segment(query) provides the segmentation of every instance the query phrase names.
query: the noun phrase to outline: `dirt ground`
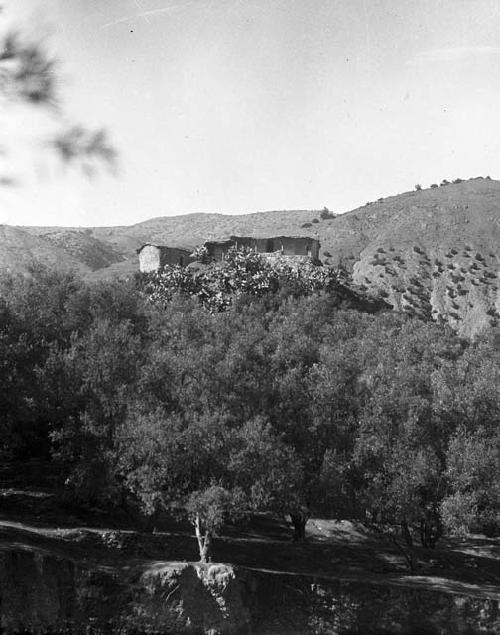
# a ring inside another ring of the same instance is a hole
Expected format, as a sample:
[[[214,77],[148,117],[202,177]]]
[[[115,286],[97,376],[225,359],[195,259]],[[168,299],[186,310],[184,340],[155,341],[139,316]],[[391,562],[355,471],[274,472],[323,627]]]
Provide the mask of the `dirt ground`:
[[[307,541],[303,544],[292,543],[290,529],[284,519],[259,514],[242,526],[227,526],[214,543],[213,560],[257,570],[312,575],[336,578],[367,580],[443,588],[500,599],[500,539],[476,535],[460,539],[443,539],[435,549],[416,548],[418,567],[414,575],[410,575],[402,555],[390,541],[352,522],[310,518],[307,527]],[[191,562],[197,560],[197,544],[190,526],[164,517],[157,519],[147,530],[125,512],[111,512],[100,509],[84,510],[63,505],[50,482],[34,485],[26,472],[17,479],[7,478],[0,479],[0,549],[10,548],[14,545],[26,549],[41,549],[82,562],[121,567],[165,561],[172,562]],[[7,475],[6,469],[1,469],[0,477]]]

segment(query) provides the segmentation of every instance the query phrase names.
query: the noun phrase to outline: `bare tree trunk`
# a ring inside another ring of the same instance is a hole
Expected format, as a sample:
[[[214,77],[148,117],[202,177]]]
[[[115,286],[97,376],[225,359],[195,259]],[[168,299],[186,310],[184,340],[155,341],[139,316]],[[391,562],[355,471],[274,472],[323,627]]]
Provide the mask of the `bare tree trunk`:
[[[290,517],[293,527],[293,542],[304,542],[306,538],[305,530],[307,522],[309,518],[309,513],[305,512],[290,512]]]
[[[434,548],[436,544],[442,535],[442,527],[438,512],[435,510],[431,510],[425,512],[420,522],[420,538],[422,546],[429,548]]]
[[[401,528],[402,534],[405,540],[408,550],[404,555],[410,570],[412,573],[415,571],[414,550],[413,540],[407,521],[403,520],[401,523]]]
[[[212,548],[212,538],[211,533],[207,530],[203,528],[202,522],[199,515],[197,514],[194,521],[195,532],[198,544],[200,556],[200,562],[203,563],[211,562]]]

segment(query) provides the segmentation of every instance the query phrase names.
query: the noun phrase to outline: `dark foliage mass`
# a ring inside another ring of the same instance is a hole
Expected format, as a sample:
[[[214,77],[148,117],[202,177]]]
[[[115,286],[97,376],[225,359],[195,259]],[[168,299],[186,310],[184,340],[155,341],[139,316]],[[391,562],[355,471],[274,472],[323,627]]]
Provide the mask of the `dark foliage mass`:
[[[3,275],[0,281],[0,423],[2,460],[45,457],[60,466],[63,495],[82,505],[119,505],[151,515],[158,509],[190,519],[198,539],[201,559],[209,559],[212,537],[228,519],[241,520],[256,510],[289,515],[297,541],[304,538],[306,521],[312,513],[332,518],[357,519],[391,536],[403,546],[411,567],[413,540],[431,548],[444,532],[497,531],[499,497],[500,333],[493,329],[488,336],[473,342],[461,339],[446,327],[386,312],[366,313],[330,281],[327,287],[272,284],[254,294],[247,276],[247,291],[222,302],[224,310],[209,311],[197,294],[178,286],[175,293],[165,292],[165,277],[154,290],[138,281],[87,284],[73,275],[33,266],[29,275]],[[268,279],[252,259],[252,274],[257,286]],[[218,298],[217,275],[212,271],[207,278]],[[231,296],[231,277],[225,272],[225,298]],[[242,276],[242,261],[235,257],[236,268]]]

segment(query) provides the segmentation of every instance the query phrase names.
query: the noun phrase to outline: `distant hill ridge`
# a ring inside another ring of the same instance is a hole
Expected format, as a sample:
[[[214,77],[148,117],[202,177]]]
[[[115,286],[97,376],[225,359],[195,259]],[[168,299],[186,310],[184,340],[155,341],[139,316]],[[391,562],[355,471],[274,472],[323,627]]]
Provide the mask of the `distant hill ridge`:
[[[321,241],[320,256],[325,264],[343,267],[352,277],[353,282],[369,294],[381,297],[397,308],[437,320],[445,320],[465,333],[476,332],[500,320],[499,272],[500,246],[500,182],[482,177],[431,188],[418,190],[384,198],[333,218],[321,219],[320,211],[300,210],[261,212],[238,215],[199,213],[169,217],[158,217],[129,226],[85,228],[0,226],[0,268],[22,271],[33,258],[56,266],[71,267],[90,278],[103,278],[132,273],[138,269],[136,249],[146,242],[191,248],[207,240],[239,235],[260,237],[282,235],[312,236]]]

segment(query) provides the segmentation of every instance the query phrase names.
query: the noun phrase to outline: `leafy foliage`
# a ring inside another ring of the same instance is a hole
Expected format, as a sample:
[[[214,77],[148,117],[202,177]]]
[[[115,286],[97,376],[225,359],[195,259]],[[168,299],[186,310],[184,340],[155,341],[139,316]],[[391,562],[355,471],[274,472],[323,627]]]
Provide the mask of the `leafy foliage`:
[[[2,93],[33,104],[42,104],[54,107],[58,103],[57,92],[57,84],[55,70],[55,61],[49,57],[38,43],[26,41],[18,32],[9,32],[4,36],[0,53],[0,73]]]
[[[324,207],[320,212],[319,216],[321,220],[325,220],[335,218],[335,214],[332,212],[326,207]]]
[[[197,298],[205,308],[212,312],[226,311],[237,298],[246,295],[260,297],[269,293],[276,293],[281,290],[299,296],[330,289],[337,283],[337,275],[333,270],[314,266],[307,260],[291,264],[285,257],[278,257],[273,261],[267,260],[260,255],[248,249],[230,248],[223,262],[212,264],[201,270],[167,265],[160,272],[153,274],[145,284],[152,304],[163,305],[170,300],[177,292]],[[203,262],[205,255],[200,252],[197,256]]]
[[[0,402],[1,458],[53,457],[60,467],[65,496],[79,504],[132,506],[148,516],[160,511],[190,520],[198,539],[201,560],[211,558],[214,537],[228,520],[243,522],[250,513],[265,512],[288,516],[296,540],[304,539],[307,520],[311,514],[359,520],[391,537],[404,553],[410,567],[416,566],[414,541],[433,548],[443,532],[498,532],[499,492],[500,367],[497,331],[473,342],[462,340],[445,327],[392,313],[368,313],[347,306],[335,280],[311,277],[278,262],[276,267],[253,254],[232,252],[226,263],[191,271],[172,267],[144,290],[134,282],[90,285],[73,276],[33,266],[29,276],[4,275],[0,280],[0,348],[2,364]]]

